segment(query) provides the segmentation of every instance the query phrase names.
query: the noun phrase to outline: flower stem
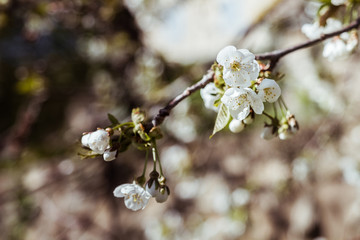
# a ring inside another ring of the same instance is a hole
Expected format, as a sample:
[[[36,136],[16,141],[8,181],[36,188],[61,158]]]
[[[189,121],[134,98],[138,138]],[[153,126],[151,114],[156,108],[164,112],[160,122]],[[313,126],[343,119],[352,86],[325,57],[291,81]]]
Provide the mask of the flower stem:
[[[146,153],[146,158],[143,171],[141,176],[143,176],[141,177],[145,176],[146,168],[147,170],[148,156],[149,151],[147,148]]]
[[[154,170],[156,170],[156,163],[158,163],[160,172],[160,176],[164,177],[163,176],[163,173],[160,159],[157,149],[156,143],[155,139],[152,139],[153,150],[154,166]]]
[[[263,114],[269,118],[273,121],[274,119],[272,116],[264,111],[263,110]]]
[[[126,123],[122,123],[117,125],[113,127],[113,129],[117,129],[122,127],[125,126],[129,125],[130,127],[134,127],[134,123],[132,122],[124,122]]]

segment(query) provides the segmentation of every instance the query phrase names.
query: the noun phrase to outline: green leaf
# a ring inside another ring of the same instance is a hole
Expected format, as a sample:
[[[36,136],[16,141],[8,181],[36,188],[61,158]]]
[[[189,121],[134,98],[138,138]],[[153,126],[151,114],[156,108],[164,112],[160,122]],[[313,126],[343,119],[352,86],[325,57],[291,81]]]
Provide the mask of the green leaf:
[[[230,113],[228,107],[222,103],[221,103],[218,114],[216,119],[215,124],[212,135],[211,134],[210,139],[218,132],[222,130],[228,123],[230,119]]]
[[[120,123],[116,117],[109,113],[108,114],[108,118],[110,122],[114,125],[116,125]]]

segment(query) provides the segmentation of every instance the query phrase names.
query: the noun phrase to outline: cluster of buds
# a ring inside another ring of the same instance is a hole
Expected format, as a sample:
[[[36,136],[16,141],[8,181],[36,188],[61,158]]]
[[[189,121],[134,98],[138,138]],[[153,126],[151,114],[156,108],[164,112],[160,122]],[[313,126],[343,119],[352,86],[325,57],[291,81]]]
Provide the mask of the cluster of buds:
[[[296,134],[299,129],[299,125],[294,115],[287,111],[285,116],[283,116],[279,121],[277,118],[273,118],[271,124],[267,124],[266,122],[263,130],[261,134],[261,138],[268,140],[269,140],[275,137],[279,137],[279,139],[284,140],[285,140]]]
[[[165,183],[166,178],[161,177],[157,171],[152,171],[150,174],[150,178],[146,184],[146,191],[150,193],[152,197],[154,197],[157,202],[161,203],[165,202],[170,194],[170,192],[169,188]]]

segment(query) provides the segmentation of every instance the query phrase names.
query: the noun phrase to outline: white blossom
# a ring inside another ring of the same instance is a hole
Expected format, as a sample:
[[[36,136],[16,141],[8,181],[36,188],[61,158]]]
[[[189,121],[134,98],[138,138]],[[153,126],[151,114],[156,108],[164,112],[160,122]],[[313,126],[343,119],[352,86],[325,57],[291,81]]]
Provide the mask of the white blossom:
[[[105,161],[111,161],[116,159],[116,156],[117,150],[113,151],[110,151],[110,149],[108,149],[103,153],[103,157]]]
[[[323,51],[323,57],[327,58],[330,61],[332,61],[345,58],[348,54],[349,53],[347,50],[346,43],[339,37],[335,37],[325,42],[325,45]]]
[[[331,4],[337,6],[344,4],[345,4],[347,0],[331,0]]]
[[[259,65],[255,59],[255,55],[246,49],[237,49],[233,46],[227,46],[221,50],[218,54],[216,59],[219,64],[223,66],[223,78],[226,84],[232,87],[248,87],[251,85],[251,81],[257,79],[260,69]]]
[[[212,83],[207,84],[205,87],[200,90],[200,94],[204,102],[205,107],[209,109],[213,110],[217,112],[219,107],[218,106],[214,106],[215,102],[220,99],[220,89],[217,88],[214,83],[210,82]]]
[[[123,184],[116,187],[113,193],[115,197],[121,198],[123,197],[124,198],[125,206],[129,209],[134,210],[132,211],[137,211],[145,208],[148,202],[151,197],[151,194],[149,193],[144,189],[140,186],[134,183],[132,184]]]
[[[109,145],[110,137],[108,132],[107,132],[103,129],[99,129],[97,130],[83,135],[81,141],[83,145],[84,146],[89,148],[96,153],[101,154],[103,154],[105,150],[109,148],[110,147]]]
[[[358,39],[357,34],[350,34],[345,32],[341,34],[325,41],[324,43],[323,56],[330,61],[338,60],[339,59],[343,59],[349,55],[358,45]],[[319,26],[319,22],[315,22],[312,24],[306,24],[302,26],[302,31],[308,38],[313,39],[320,37],[323,34],[327,34],[339,30],[343,27],[342,23],[338,20],[333,18],[327,18],[325,27]],[[333,1],[336,3],[333,5],[339,4],[343,4],[344,1]]]
[[[256,114],[261,114],[265,108],[261,99],[252,89],[248,88],[228,88],[225,92],[221,100],[229,109],[231,116],[235,119],[239,120],[243,120],[249,115],[250,111],[250,106]]]
[[[278,101],[277,100],[281,94],[281,90],[279,86],[274,80],[270,79],[263,79],[262,81],[257,88],[259,92],[258,93],[259,96],[262,100],[264,102],[266,101],[272,103],[276,101]]]
[[[245,125],[242,120],[238,120],[234,119],[230,122],[229,127],[230,131],[234,133],[238,133],[242,131],[244,129]]]
[[[324,31],[324,27],[322,27],[318,24],[320,23],[316,21],[317,22],[315,22],[311,24],[304,24],[301,29],[302,32],[310,39],[314,39],[319,38]]]
[[[323,30],[323,33],[327,34],[341,29],[342,27],[342,23],[338,20],[333,18],[329,18],[326,20],[326,24]]]

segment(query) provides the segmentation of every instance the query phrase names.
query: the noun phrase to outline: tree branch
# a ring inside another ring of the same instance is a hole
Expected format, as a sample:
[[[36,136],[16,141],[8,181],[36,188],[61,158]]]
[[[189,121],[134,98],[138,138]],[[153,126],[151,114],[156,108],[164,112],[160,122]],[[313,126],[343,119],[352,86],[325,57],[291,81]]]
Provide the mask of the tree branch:
[[[256,60],[268,60],[271,62],[270,63],[267,70],[272,70],[276,65],[279,60],[284,56],[295,51],[312,46],[327,39],[340,35],[342,33],[347,32],[360,26],[360,18],[359,16],[354,22],[343,28],[337,31],[327,34],[323,34],[318,38],[302,43],[286,49],[281,50],[277,50],[270,52],[262,54],[256,55]]]
[[[182,94],[179,95],[169,102],[164,108],[160,109],[158,114],[153,118],[152,122],[152,126],[157,126],[161,124],[164,120],[170,113],[170,112],[176,105],[196,91],[204,87],[209,83],[213,81],[214,73],[212,70],[208,70],[207,74],[203,75],[202,79],[193,85],[185,89]]]
[[[342,33],[347,32],[360,26],[360,16],[354,22],[343,28],[337,31],[328,34],[324,34],[317,38],[294,46],[286,49],[269,52],[263,54],[259,54],[255,56],[256,60],[268,60],[269,64],[266,70],[272,70],[276,65],[281,58],[286,55],[295,51],[312,46],[316,44],[332,37],[340,35]],[[176,105],[196,91],[204,87],[213,80],[214,76],[214,72],[212,70],[208,70],[207,74],[204,75],[200,81],[191,86],[184,90],[182,94],[179,95],[169,102],[164,108],[160,109],[157,115],[153,119],[151,123],[148,127],[150,130],[152,127],[161,125],[166,117],[169,116],[170,112]]]

